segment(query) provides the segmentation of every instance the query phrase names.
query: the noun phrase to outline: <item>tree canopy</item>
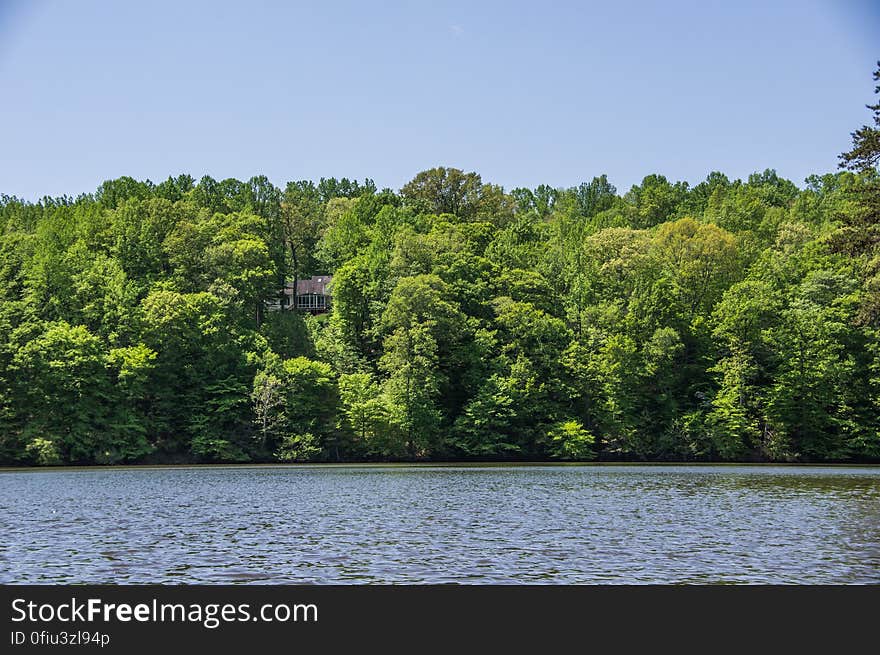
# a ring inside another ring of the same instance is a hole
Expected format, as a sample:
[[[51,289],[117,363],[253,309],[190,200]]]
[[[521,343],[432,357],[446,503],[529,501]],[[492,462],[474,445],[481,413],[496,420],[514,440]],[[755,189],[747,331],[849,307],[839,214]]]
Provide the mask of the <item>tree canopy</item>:
[[[180,175],[157,184],[125,177],[106,181],[92,194],[31,202],[0,196],[0,464],[478,459],[835,461],[880,459],[880,105],[870,105],[874,123],[853,132],[853,149],[842,155],[840,172],[810,176],[801,187],[768,169],[735,181],[716,171],[694,187],[654,173],[621,194],[603,174],[570,188],[547,185],[506,191],[473,173],[443,166],[419,173],[398,192],[343,178],[292,182],[277,188],[263,175],[244,181]],[[331,310],[321,315],[271,309],[285,281],[333,274]]]

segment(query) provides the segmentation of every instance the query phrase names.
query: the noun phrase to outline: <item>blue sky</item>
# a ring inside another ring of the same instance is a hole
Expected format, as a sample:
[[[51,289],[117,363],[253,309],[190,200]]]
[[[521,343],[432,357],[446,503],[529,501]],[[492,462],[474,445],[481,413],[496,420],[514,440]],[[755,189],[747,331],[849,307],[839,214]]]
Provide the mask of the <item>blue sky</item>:
[[[807,174],[835,170],[837,154],[849,147],[849,133],[870,119],[865,104],[874,100],[871,74],[880,55],[880,4],[868,0],[600,2],[414,2],[208,2],[0,1],[0,192],[28,198],[93,191],[104,179],[126,175],[157,181],[182,172],[225,178],[266,174],[274,183],[325,176],[372,177],[380,187],[398,188],[421,170],[441,164],[471,170],[502,186],[570,186],[605,172],[622,192],[651,172],[695,183],[716,169],[736,178],[769,167],[800,184]]]

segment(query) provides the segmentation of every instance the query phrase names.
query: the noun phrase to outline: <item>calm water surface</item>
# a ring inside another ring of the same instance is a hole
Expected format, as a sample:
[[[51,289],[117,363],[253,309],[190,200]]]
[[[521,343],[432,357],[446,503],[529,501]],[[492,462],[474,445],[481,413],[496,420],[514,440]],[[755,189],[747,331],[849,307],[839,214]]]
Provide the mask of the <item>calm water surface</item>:
[[[418,467],[414,466],[278,467],[138,469],[17,471],[0,473],[0,582],[13,583],[803,583],[880,583],[880,468],[838,468],[639,466]]]

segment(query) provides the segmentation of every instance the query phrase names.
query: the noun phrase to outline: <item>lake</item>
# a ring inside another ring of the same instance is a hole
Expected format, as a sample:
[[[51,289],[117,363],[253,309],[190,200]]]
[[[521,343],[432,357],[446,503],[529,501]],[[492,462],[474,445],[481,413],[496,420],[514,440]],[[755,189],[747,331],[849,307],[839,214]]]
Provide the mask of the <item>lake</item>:
[[[364,466],[267,466],[25,470],[0,472],[0,583],[812,583],[880,583],[880,467],[685,466]]]

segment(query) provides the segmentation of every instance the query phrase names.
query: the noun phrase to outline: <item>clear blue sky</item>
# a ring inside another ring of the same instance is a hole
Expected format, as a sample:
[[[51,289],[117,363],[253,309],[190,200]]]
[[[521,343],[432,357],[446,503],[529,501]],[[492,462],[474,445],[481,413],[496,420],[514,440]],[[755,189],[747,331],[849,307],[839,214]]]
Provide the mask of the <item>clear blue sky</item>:
[[[398,188],[420,170],[443,164],[474,171],[507,188],[545,183],[566,187],[605,172],[622,192],[652,171],[695,183],[715,169],[737,178],[771,166],[800,185],[807,174],[835,170],[837,154],[848,147],[850,132],[870,119],[864,105],[874,100],[871,74],[880,55],[880,3],[865,0],[601,2],[548,1],[376,2],[198,2],[155,0],[149,2],[0,0],[0,191],[26,198],[93,191],[103,179],[126,175],[158,181],[176,173],[241,178],[263,173],[276,183],[323,176],[372,177],[380,187]]]

